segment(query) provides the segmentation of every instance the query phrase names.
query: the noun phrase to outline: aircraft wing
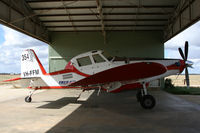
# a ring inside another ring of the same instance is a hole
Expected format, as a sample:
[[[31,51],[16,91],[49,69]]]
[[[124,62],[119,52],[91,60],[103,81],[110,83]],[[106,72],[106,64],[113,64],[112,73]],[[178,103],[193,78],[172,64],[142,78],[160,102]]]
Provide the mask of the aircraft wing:
[[[167,70],[167,68],[161,64],[153,62],[141,62],[137,63],[134,63],[121,66],[109,69],[95,74],[83,79],[71,84],[70,86],[83,86],[92,85],[101,84],[118,81],[139,80],[137,79],[140,79],[147,78],[159,75],[165,73]]]

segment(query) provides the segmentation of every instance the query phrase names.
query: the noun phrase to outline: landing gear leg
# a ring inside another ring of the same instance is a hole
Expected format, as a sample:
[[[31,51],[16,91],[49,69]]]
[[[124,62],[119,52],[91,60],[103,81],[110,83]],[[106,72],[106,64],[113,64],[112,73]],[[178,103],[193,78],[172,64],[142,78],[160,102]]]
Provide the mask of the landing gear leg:
[[[86,89],[83,89],[77,98],[78,99],[79,99],[81,95],[85,90]]]
[[[137,91],[136,97],[138,102],[140,102],[142,100],[143,94],[143,90],[141,89]]]
[[[97,95],[98,97],[100,93],[102,88],[100,85],[98,88],[98,92]]]
[[[148,94],[146,86],[146,83],[143,83],[143,89],[140,90],[137,94],[137,99],[140,103],[143,108],[146,109],[151,109],[155,106],[156,102],[154,97],[153,96]]]
[[[138,103],[139,101],[140,103],[144,95],[148,95],[147,94],[146,84],[144,82],[143,85],[143,89],[138,90],[136,95]]]
[[[25,98],[25,102],[29,103],[33,100],[32,99],[31,97],[36,90],[35,88],[33,91],[30,91],[28,96],[26,97]]]

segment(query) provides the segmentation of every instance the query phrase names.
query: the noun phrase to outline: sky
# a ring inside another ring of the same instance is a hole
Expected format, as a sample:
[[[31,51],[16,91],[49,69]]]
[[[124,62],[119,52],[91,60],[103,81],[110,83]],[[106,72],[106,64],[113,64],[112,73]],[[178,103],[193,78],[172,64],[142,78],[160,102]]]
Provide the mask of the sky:
[[[0,73],[20,73],[21,69],[20,61],[22,51],[26,49],[33,49],[36,53],[38,57],[41,61],[44,67],[47,71],[48,73],[48,45],[38,40],[21,33],[5,26],[1,25],[0,26]]]
[[[38,40],[33,38],[14,30],[2,25],[0,25],[0,73],[20,73],[20,62],[21,52],[26,49],[33,49],[36,53],[43,65],[47,72],[48,72],[48,45]],[[198,22],[182,32],[170,40],[165,43],[165,58],[176,58],[181,59],[181,57],[178,51],[179,46],[180,47],[184,50],[184,45],[185,41],[189,41],[189,53],[188,60],[193,61],[194,65],[193,64],[194,69],[189,69],[189,73],[192,74],[200,74],[200,22]]]

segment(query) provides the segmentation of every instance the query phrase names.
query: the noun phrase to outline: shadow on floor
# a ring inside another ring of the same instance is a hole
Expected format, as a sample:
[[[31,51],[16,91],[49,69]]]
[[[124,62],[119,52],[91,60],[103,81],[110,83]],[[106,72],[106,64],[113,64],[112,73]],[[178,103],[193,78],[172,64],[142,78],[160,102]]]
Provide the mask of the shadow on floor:
[[[38,107],[36,108],[49,109],[59,109],[65,106],[70,103],[77,103],[77,98],[75,97],[66,97],[59,99],[55,101],[43,101],[49,103]]]
[[[109,133],[125,133],[123,132],[130,133],[134,132],[141,133],[145,132],[152,133],[175,133],[179,132],[184,133],[192,132],[194,133],[198,133],[200,129],[199,125],[200,121],[200,114],[199,116],[200,109],[199,105],[194,104],[183,100],[167,93],[159,91],[152,92],[158,102],[155,108],[151,110],[146,110],[141,107],[137,101],[135,96],[137,91],[131,91],[120,93],[115,94],[107,93],[102,93],[98,97],[96,90],[90,97],[87,101],[81,102],[81,106],[76,110],[53,127],[45,133],[57,133],[55,132],[64,133],[68,132],[73,133]],[[43,106],[42,108],[50,107],[51,108],[60,107],[66,105],[71,102],[75,104],[80,102],[72,98],[63,98],[59,100]]]

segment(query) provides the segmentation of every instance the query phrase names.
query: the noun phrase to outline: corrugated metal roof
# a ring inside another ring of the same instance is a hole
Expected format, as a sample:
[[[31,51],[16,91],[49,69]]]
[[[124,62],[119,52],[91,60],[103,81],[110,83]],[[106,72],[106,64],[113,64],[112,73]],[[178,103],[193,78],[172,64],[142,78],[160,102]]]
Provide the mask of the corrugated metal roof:
[[[172,15],[180,0],[25,0],[29,5],[35,14],[49,31],[73,31],[77,32],[82,31],[123,31],[146,30],[163,30],[166,25],[167,27],[168,20]]]

